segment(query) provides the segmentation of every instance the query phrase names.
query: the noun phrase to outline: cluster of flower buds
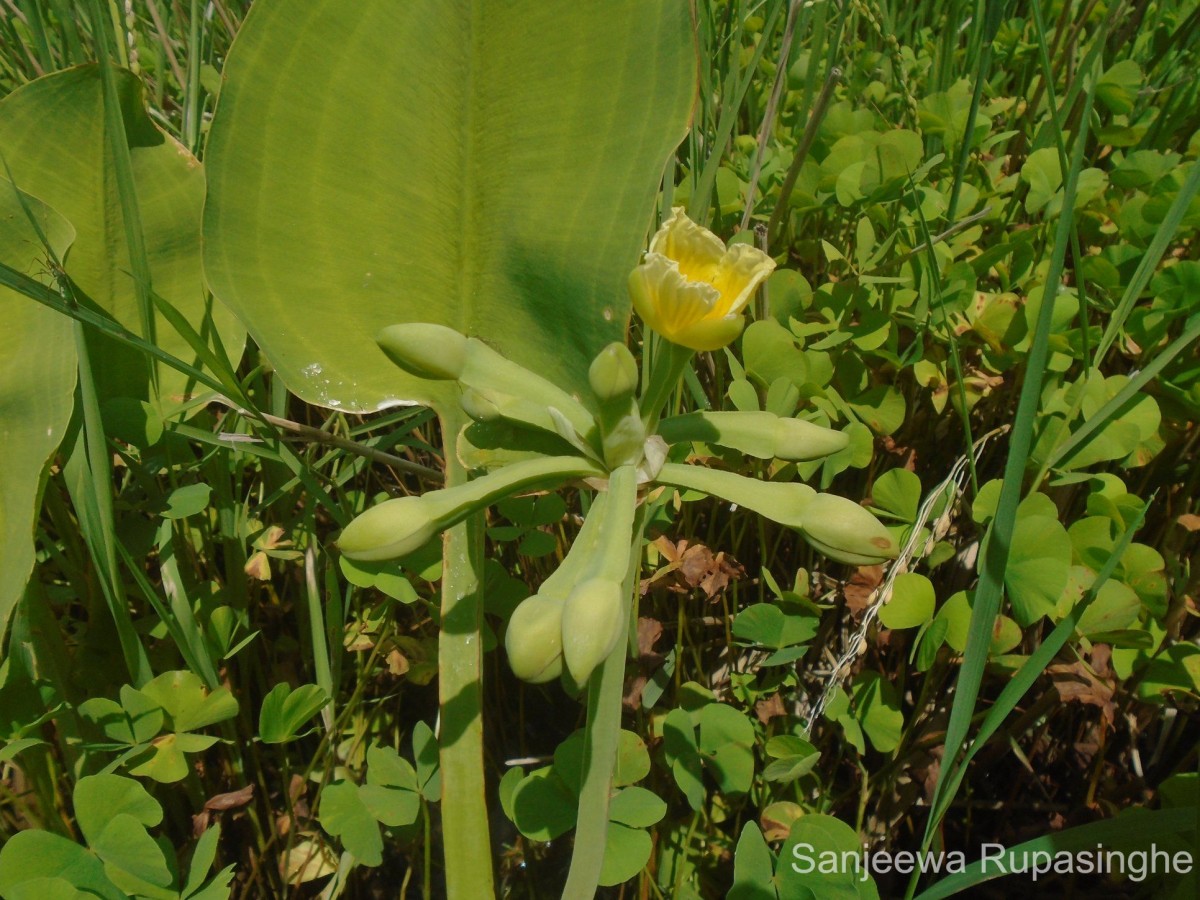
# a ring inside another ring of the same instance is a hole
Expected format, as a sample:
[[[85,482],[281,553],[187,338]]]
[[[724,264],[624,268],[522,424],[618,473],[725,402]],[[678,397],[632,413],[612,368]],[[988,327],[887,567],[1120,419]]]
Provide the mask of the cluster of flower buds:
[[[376,339],[389,358],[405,371],[425,379],[457,382],[463,410],[474,422],[457,439],[486,474],[463,485],[383,502],[347,525],[337,543],[348,558],[373,562],[405,556],[465,517],[506,497],[534,489],[553,489],[580,478],[602,488],[591,504],[582,529],[559,568],[513,613],[504,639],[510,664],[517,676],[534,683],[564,677],[579,687],[621,642],[628,624],[627,582],[639,489],[660,485],[717,496],[795,530],[821,554],[855,566],[879,563],[898,555],[897,540],[868,510],[849,500],[796,483],[766,482],[730,472],[667,461],[670,445],[696,442],[727,448],[761,459],[809,461],[837,453],[848,445],[846,434],[808,422],[763,412],[698,412],[659,419],[671,380],[677,380],[692,350],[721,347],[741,331],[743,306],[774,265],[766,255],[744,244],[729,248],[677,210],[655,237],[646,259],[630,277],[634,304],[648,325],[670,342],[665,364],[639,384],[638,366],[629,350],[618,342],[603,348],[588,368],[589,397],[577,397],[498,353],[483,342],[434,323],[389,326]]]
[[[609,480],[609,490],[596,496],[578,536],[561,564],[534,595],[521,602],[510,619],[505,641],[510,667],[518,677],[536,684],[567,674],[575,685],[585,685],[592,672],[617,646],[624,634],[628,607],[623,587],[629,567],[637,487],[636,469],[625,464],[612,471]]]

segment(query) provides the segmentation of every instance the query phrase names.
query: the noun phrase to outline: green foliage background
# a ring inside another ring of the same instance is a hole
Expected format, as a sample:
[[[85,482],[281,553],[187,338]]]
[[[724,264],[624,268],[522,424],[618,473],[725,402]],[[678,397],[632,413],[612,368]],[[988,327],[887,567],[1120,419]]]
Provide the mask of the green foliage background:
[[[919,3],[699,1],[687,26],[696,36],[699,89],[688,134],[654,134],[654,117],[684,114],[647,36],[603,45],[569,90],[542,98],[560,123],[519,137],[529,152],[514,169],[486,116],[477,124],[476,164],[513,177],[469,193],[525,240],[597,245],[579,272],[581,296],[614,309],[590,331],[542,310],[553,372],[569,383],[619,327],[627,306],[619,288],[652,221],[678,205],[725,237],[766,247],[779,261],[738,344],[698,359],[675,408],[763,410],[845,430],[851,446],[821,463],[757,460],[696,442],[690,461],[862,498],[906,547],[888,570],[834,565],[770,522],[688,490],[654,496],[603,881],[647,897],[944,896],[971,881],[798,879],[787,854],[798,839],[829,849],[957,849],[1102,837],[1109,846],[1194,846],[1200,662],[1196,623],[1200,414],[1200,165],[1199,10],[1180,2]],[[373,252],[422,259],[439,252],[435,218],[407,244],[370,176],[390,152],[359,110],[399,79],[441,84],[457,69],[438,45],[401,60],[390,56],[388,14],[368,24],[336,4],[312,4],[303,48],[334,66],[327,81],[222,80],[248,2],[0,2],[0,153],[19,194],[0,181],[0,529],[0,622],[8,622],[0,680],[0,896],[157,897],[442,895],[441,773],[438,768],[438,546],[392,565],[351,565],[331,547],[339,528],[378,497],[437,487],[446,462],[434,413],[418,406],[373,410],[407,388],[366,341],[377,327],[424,308],[384,306],[355,324],[357,345],[325,317],[305,318]],[[513,608],[554,569],[578,529],[579,501],[571,493],[513,498],[489,512],[483,705],[488,797],[498,890],[505,896],[556,896],[566,870],[580,777],[582,706],[557,686],[520,686],[495,645]],[[217,100],[229,85],[231,104],[281,103],[276,121],[303,123],[313,147],[247,128],[260,145],[210,179],[202,273],[201,196],[223,137],[207,141]],[[329,216],[250,205],[264,182],[325,183],[376,194],[357,230]],[[642,93],[643,146],[603,129],[614,96],[588,87],[611,63]],[[629,160],[629,180],[546,182],[537,166],[588,141],[596,159]],[[522,35],[515,12],[496,72],[545,31],[568,47],[584,33],[637,25],[589,10]],[[404,109],[431,160],[455,151],[456,105],[429,122]],[[305,330],[313,347],[338,345],[314,375],[306,347],[270,331],[277,320]],[[638,221],[573,221],[591,191]],[[272,230],[304,229],[311,253],[264,255]],[[479,283],[504,298],[511,280],[483,254]],[[655,198],[648,165],[684,138]],[[1194,896],[1195,876],[1144,885],[1168,896]],[[464,328],[525,331],[483,309]],[[376,162],[361,171],[336,166],[353,150]],[[438,284],[446,272],[420,266],[410,277]],[[313,127],[314,110],[338,117],[338,128]],[[453,219],[443,194],[429,208]]]

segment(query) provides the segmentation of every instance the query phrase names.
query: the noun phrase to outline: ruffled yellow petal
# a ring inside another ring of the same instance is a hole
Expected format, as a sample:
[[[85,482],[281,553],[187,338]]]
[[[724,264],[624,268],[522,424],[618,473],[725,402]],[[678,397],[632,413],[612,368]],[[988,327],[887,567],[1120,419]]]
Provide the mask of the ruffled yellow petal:
[[[709,284],[690,281],[683,276],[675,262],[657,253],[649,253],[642,264],[630,274],[629,285],[634,307],[645,323],[652,329],[670,340],[685,329],[709,316],[714,306],[721,299],[718,291]]]
[[[684,277],[691,281],[712,282],[726,251],[725,245],[715,234],[692,221],[686,215],[682,207],[672,209],[672,214],[662,225],[651,241],[650,252],[660,254],[675,261]]]
[[[742,311],[759,285],[768,277],[775,267],[774,260],[758,249],[748,244],[733,244],[722,258],[717,275],[710,283],[719,291],[721,298],[714,309],[714,313],[723,316],[738,314]]]
[[[748,244],[737,244],[728,248],[715,234],[690,220],[680,208],[675,208],[654,237],[644,261],[630,275],[630,290],[635,308],[647,326],[671,342],[696,350],[714,350],[726,345],[737,337],[743,326],[741,313],[755,290],[774,268],[774,262],[768,255]]]

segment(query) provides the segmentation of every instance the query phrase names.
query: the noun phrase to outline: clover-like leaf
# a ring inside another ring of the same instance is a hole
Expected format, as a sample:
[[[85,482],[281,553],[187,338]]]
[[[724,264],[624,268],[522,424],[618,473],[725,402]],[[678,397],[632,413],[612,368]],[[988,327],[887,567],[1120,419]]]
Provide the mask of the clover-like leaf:
[[[153,827],[163,820],[162,808],[140,783],[131,778],[108,774],[81,777],[74,788],[73,797],[76,818],[85,837],[90,843],[94,843],[112,818],[119,815],[129,815],[142,826]]]
[[[610,822],[608,826],[603,860],[599,882],[601,886],[612,886],[620,884],[634,877],[644,868],[650,857],[653,847],[653,840],[648,832],[639,828],[631,828],[616,822]]]
[[[667,809],[666,803],[650,790],[636,786],[626,788],[618,792],[610,801],[609,817],[611,821],[635,828],[645,828],[654,825],[665,816]]]
[[[92,849],[105,863],[105,869],[110,878],[120,883],[121,874],[127,874],[137,880],[146,882],[156,887],[167,888],[173,883],[173,875],[162,849],[148,833],[144,824],[136,817],[128,813],[118,813],[110,817],[98,836],[90,842]]]
[[[895,578],[891,598],[880,608],[879,619],[887,628],[896,630],[917,627],[924,624],[933,618],[936,600],[933,584],[927,577],[918,573],[903,573]]]
[[[698,746],[707,766],[723,792],[733,794],[748,792],[753,783],[754,759],[753,749],[755,734],[753,726],[743,713],[729,705],[716,703],[703,707],[699,715],[700,722]]]
[[[832,854],[840,861],[850,853],[855,859],[862,850],[858,836],[849,826],[834,817],[822,814],[804,815],[794,823],[783,845],[785,849],[778,868],[779,896],[797,900],[878,900],[879,895],[872,878],[854,867],[838,865],[835,872],[819,865],[823,854]]]
[[[328,785],[322,792],[318,813],[321,826],[330,834],[341,839],[344,848],[365,866],[379,866],[382,862],[383,843],[376,817],[360,795],[358,786],[350,782],[344,781]]]
[[[757,823],[747,822],[744,826],[736,847],[734,857],[734,881],[726,900],[779,900],[774,873],[775,859]]]
[[[127,900],[127,895],[115,886],[105,873],[103,864],[98,857],[82,846],[66,838],[46,831],[30,829],[16,832],[0,850],[0,895],[13,900],[43,900],[54,895],[37,892],[43,887],[63,891],[55,882],[64,881],[90,898],[98,896],[106,900]]]
[[[820,757],[820,753],[808,742],[796,736],[787,734],[774,736],[766,744],[766,754],[774,759],[764,770],[764,777],[769,781],[785,783],[793,781],[812,771]]]
[[[531,773],[517,786],[512,795],[513,822],[521,833],[532,840],[549,841],[559,837],[575,825],[578,802],[574,791],[550,766]]]
[[[286,683],[279,683],[264,698],[259,719],[259,734],[264,743],[282,743],[292,740],[302,726],[328,704],[330,698],[322,688],[314,684],[302,685],[294,690]]]
[[[899,745],[903,732],[904,721],[899,698],[894,687],[876,671],[863,671],[856,677],[854,688],[855,712],[864,732],[875,748],[884,753],[892,751]]]
[[[227,688],[222,687],[210,693],[198,675],[189,671],[174,671],[161,674],[140,689],[142,693],[156,702],[169,714],[174,730],[182,732],[191,731],[232,718],[239,712],[237,701]]]

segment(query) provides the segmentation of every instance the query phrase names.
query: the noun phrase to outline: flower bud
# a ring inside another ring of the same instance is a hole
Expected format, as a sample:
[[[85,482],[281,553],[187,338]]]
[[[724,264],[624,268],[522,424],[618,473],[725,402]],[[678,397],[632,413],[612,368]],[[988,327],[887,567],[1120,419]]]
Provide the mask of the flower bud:
[[[577,684],[584,685],[593,671],[615,648],[622,632],[623,592],[620,583],[606,578],[594,578],[578,584],[565,601],[562,616],[562,652],[569,673]]]
[[[593,392],[602,403],[631,395],[638,386],[638,369],[632,354],[624,344],[615,342],[604,347],[593,361],[589,369],[589,382]]]
[[[879,564],[898,555],[899,547],[890,532],[866,509],[853,501],[832,494],[818,493],[808,502],[803,511],[801,529],[805,538],[815,549],[834,560],[858,566]]]
[[[409,323],[390,326],[382,330],[376,337],[376,341],[385,354],[399,367],[419,377],[436,380],[456,380],[461,376],[466,366],[468,351],[468,339],[460,333],[445,326],[428,323]]]
[[[469,417],[478,422],[491,422],[502,418],[502,412],[493,401],[484,394],[471,388],[465,388],[461,395],[460,404]]]
[[[780,418],[775,426],[775,456],[780,459],[792,461],[806,461],[824,458],[845,449],[849,444],[849,437],[846,433],[827,428],[805,420],[790,418]]]
[[[421,497],[413,496],[388,500],[369,509],[352,521],[342,532],[337,542],[339,549],[349,559],[367,562],[384,561],[408,555],[423,546],[441,529]]]
[[[505,637],[505,645],[510,667],[517,678],[536,684],[552,680],[561,674],[563,663],[563,645],[562,634],[563,600],[538,594],[527,598],[518,605],[511,616]]]

